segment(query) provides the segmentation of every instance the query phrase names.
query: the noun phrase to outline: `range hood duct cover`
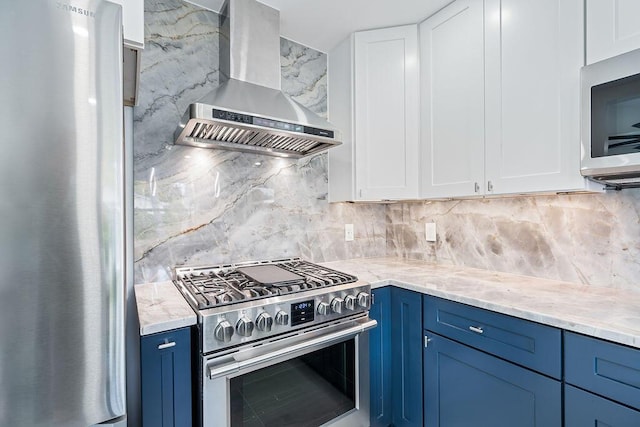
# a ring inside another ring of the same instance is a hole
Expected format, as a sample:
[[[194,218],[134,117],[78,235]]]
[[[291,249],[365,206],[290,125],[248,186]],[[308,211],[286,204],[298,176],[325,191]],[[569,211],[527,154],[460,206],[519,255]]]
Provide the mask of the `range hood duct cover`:
[[[327,121],[281,92],[279,11],[254,0],[228,0],[220,11],[220,73],[223,83],[198,101],[188,107],[174,136],[176,144],[258,153],[275,156],[298,158],[324,151],[341,143],[339,131]]]

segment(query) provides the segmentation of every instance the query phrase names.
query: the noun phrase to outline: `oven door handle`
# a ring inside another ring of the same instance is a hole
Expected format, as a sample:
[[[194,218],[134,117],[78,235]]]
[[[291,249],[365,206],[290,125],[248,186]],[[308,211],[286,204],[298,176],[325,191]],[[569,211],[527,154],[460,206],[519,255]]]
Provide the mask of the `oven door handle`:
[[[295,357],[299,354],[305,354],[314,350],[314,348],[320,348],[325,347],[331,343],[350,339],[370,329],[374,328],[377,324],[376,320],[367,318],[367,320],[355,326],[335,332],[333,332],[282,348],[243,360],[236,360],[243,358],[238,357],[234,362],[216,366],[207,366],[209,379],[213,379],[231,374],[250,367],[277,359],[284,356]]]

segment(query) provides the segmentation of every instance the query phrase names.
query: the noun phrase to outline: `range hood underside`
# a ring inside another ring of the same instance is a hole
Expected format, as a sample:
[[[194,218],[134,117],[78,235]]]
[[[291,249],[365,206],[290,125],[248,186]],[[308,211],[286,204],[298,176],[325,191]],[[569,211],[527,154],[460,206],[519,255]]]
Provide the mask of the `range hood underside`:
[[[176,140],[178,144],[206,148],[218,148],[235,151],[249,152],[282,157],[299,158],[325,150],[338,144],[329,139],[320,137],[312,137],[308,135],[300,136],[295,136],[289,133],[275,131],[271,130],[267,132],[259,127],[248,124],[239,125],[235,122],[223,120],[188,118],[183,130]],[[204,104],[192,104],[192,108],[210,109]]]
[[[340,133],[325,120],[277,90],[234,79],[230,79],[221,85],[197,102],[190,105],[182,119],[179,127],[174,135],[176,144],[195,146],[205,148],[219,148],[238,151],[259,153],[274,156],[299,158],[319,152],[340,144]],[[270,115],[264,115],[265,110]]]
[[[633,172],[629,173],[626,173],[606,175],[598,175],[588,176],[588,178],[600,184],[604,184],[606,189],[615,189],[617,190],[635,188],[640,188],[640,172]]]

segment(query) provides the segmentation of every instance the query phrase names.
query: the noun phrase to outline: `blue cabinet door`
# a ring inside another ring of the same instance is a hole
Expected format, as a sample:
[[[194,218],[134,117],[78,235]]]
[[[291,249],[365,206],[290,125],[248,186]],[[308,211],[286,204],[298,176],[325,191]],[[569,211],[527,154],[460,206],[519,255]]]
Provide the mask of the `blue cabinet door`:
[[[425,425],[436,427],[560,427],[562,423],[561,386],[560,382],[425,330],[424,367],[424,391]]]
[[[142,405],[142,419],[143,427],[192,427],[192,413],[191,354],[190,347],[191,346],[190,328],[185,328],[141,337],[141,383]]]
[[[372,290],[373,302],[368,315],[378,322],[378,326],[369,332],[370,354],[370,417],[371,427],[385,427],[390,425],[392,421],[391,414],[391,371],[392,367],[390,346],[391,342],[391,287],[385,287]]]
[[[395,427],[417,427],[423,425],[422,372],[422,294],[415,292],[393,287],[391,293],[391,332],[392,374],[392,422]]]
[[[616,427],[636,427],[640,426],[640,412],[609,400],[574,387],[570,385],[565,385],[565,427],[603,426]]]
[[[606,397],[636,409],[640,409],[640,350],[630,347],[566,331],[564,337],[565,382]]]

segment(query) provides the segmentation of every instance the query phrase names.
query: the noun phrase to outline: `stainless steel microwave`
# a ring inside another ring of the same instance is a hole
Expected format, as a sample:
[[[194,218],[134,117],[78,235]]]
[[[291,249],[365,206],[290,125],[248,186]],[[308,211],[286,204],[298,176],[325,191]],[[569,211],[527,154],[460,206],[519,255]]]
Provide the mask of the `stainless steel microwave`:
[[[581,170],[582,175],[616,188],[633,187],[640,186],[640,49],[582,67],[581,76],[582,82],[581,141],[582,139]]]

